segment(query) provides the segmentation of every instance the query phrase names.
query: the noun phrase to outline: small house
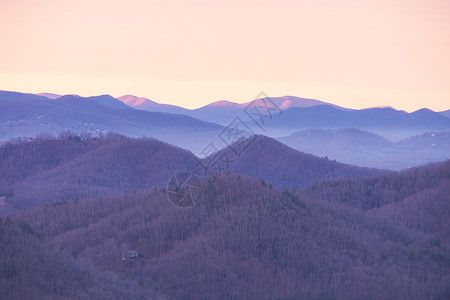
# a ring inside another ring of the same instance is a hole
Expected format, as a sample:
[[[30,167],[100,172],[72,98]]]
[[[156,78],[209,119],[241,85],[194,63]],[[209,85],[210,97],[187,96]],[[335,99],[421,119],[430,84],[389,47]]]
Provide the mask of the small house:
[[[131,259],[137,259],[139,257],[139,253],[137,251],[133,250],[129,250],[128,253],[128,258]]]

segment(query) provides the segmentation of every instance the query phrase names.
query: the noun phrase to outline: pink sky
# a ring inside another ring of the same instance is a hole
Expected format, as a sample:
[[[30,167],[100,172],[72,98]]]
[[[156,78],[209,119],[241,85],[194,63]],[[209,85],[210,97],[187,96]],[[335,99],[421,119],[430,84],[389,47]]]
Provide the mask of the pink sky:
[[[170,103],[192,108],[223,99],[238,102],[250,101],[262,91],[271,96],[291,95],[318,99],[353,108],[387,105],[410,111],[425,107],[435,110],[450,109],[450,0],[368,1],[347,0],[285,1],[268,0],[256,1],[132,1],[0,0],[0,89],[30,92],[76,93],[85,96],[107,93],[117,97],[126,94],[133,94],[164,103]]]

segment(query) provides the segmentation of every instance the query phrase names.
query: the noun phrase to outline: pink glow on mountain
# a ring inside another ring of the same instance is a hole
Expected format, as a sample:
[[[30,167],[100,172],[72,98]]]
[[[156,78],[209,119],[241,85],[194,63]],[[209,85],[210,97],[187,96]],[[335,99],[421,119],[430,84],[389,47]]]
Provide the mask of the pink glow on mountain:
[[[281,109],[285,109],[290,107],[291,103],[291,101],[289,100],[287,100],[283,102],[280,106]]]
[[[125,95],[118,98],[118,99],[124,103],[130,106],[134,106],[142,104],[150,100],[148,100],[148,99],[131,95]]]
[[[232,102],[224,100],[220,100],[222,101],[219,101],[212,103],[207,106],[211,107],[233,107],[240,106],[239,104]]]

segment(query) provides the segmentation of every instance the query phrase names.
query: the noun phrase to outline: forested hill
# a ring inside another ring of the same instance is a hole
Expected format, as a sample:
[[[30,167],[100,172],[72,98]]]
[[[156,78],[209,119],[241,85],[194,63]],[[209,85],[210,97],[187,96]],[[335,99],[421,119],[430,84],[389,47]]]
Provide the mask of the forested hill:
[[[235,173],[245,174],[258,179],[263,180],[279,188],[283,188],[302,187],[319,181],[353,177],[362,177],[389,172],[383,170],[359,167],[338,162],[308,154],[292,149],[276,140],[262,135],[257,135],[246,139],[240,139],[214,156],[221,166],[225,166],[224,161],[230,161],[228,169]]]
[[[134,139],[115,134],[109,134],[105,137],[101,138],[80,137],[71,135],[63,136],[57,139],[51,138],[40,138],[30,141],[20,141],[16,143],[8,144],[0,148],[0,196],[6,196],[7,205],[14,208],[20,208],[47,203],[72,201],[76,199],[108,194],[114,194],[139,189],[148,189],[165,186],[171,177],[182,171],[193,171],[197,161],[192,153],[157,140],[148,138]]]
[[[300,190],[299,194],[306,199],[326,201],[345,204],[345,205],[360,208],[365,210],[380,207],[401,201],[409,197],[427,190],[440,189],[446,186],[450,186],[450,160],[444,162],[426,165],[418,168],[413,168],[399,172],[394,172],[378,176],[374,176],[369,178],[361,178],[343,179],[339,180],[313,184]]]
[[[449,250],[431,234],[427,234],[413,226],[407,227],[393,219],[337,203],[313,199],[304,201],[292,192],[278,190],[261,181],[237,174],[223,174],[204,179],[200,184],[202,191],[200,199],[194,207],[181,209],[172,205],[163,190],[143,191],[120,196],[110,196],[65,204],[42,207],[20,212],[9,221],[2,220],[0,230],[15,230],[15,234],[0,234],[1,248],[0,270],[11,270],[1,276],[1,293],[17,290],[16,298],[29,298],[31,288],[57,297],[83,295],[85,289],[94,286],[98,295],[110,295],[112,291],[100,275],[122,278],[129,287],[136,286],[136,293],[148,291],[147,299],[156,291],[176,299],[413,299],[445,299],[449,297],[450,263]],[[46,285],[20,284],[20,277],[35,283],[34,277],[51,273],[55,266],[64,271],[50,277]],[[128,293],[125,285],[114,285],[116,298]],[[136,259],[130,259],[126,256],[129,250],[136,250],[140,256]],[[34,237],[32,244],[22,243],[25,234]],[[87,266],[90,272],[80,273],[76,269]],[[35,260],[36,249],[46,254]],[[412,209],[411,215],[419,212]]]
[[[146,138],[136,139],[110,133],[104,137],[98,138],[68,134],[55,138],[42,136],[35,139],[20,140],[0,146],[0,197],[6,197],[0,204],[0,212],[48,203],[71,201],[84,198],[130,192],[134,190],[160,188],[165,187],[176,174],[183,172],[192,172],[200,176],[209,175],[205,168],[213,172],[234,172],[248,175],[267,182],[275,187],[282,188],[300,187],[318,181],[367,175],[381,173],[377,170],[346,165],[293,150],[270,138],[259,136],[253,137],[248,148],[237,157],[229,147],[221,152],[232,154],[228,167],[217,170],[199,163],[199,159],[190,152],[154,139]]]
[[[390,174],[367,178],[357,178],[320,183],[298,190],[297,195],[302,199],[319,204],[328,203],[342,205],[346,207],[352,207],[362,210],[369,216],[375,216],[382,222],[394,222],[429,237],[432,243],[450,248],[450,160]]]

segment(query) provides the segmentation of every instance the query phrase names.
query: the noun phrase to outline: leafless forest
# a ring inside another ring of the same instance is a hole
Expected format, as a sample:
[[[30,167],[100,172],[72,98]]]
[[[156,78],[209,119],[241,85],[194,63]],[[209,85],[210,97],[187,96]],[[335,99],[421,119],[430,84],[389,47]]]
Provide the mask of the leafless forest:
[[[450,241],[449,228],[450,162],[443,162],[399,172],[354,168],[286,149],[286,154],[276,157],[280,151],[269,151],[284,146],[273,140],[262,138],[249,147],[248,156],[254,151],[263,154],[257,159],[273,162],[263,166],[256,161],[247,165],[245,156],[226,172],[200,177],[201,196],[193,207],[179,208],[168,201],[164,186],[175,171],[198,171],[198,162],[189,152],[152,139],[132,139],[116,135],[101,137],[64,135],[56,139],[43,136],[32,141],[18,140],[0,148],[0,193],[7,197],[0,223],[0,293],[3,299],[71,298],[198,299],[448,299],[450,295]],[[290,159],[290,167],[318,160],[325,166],[312,169],[308,175],[316,183],[288,188],[286,182],[271,182],[271,176],[289,172],[288,166],[276,164],[283,159]],[[330,164],[336,179],[328,180],[329,172],[323,170]],[[140,255],[136,258],[127,256],[132,249]]]

